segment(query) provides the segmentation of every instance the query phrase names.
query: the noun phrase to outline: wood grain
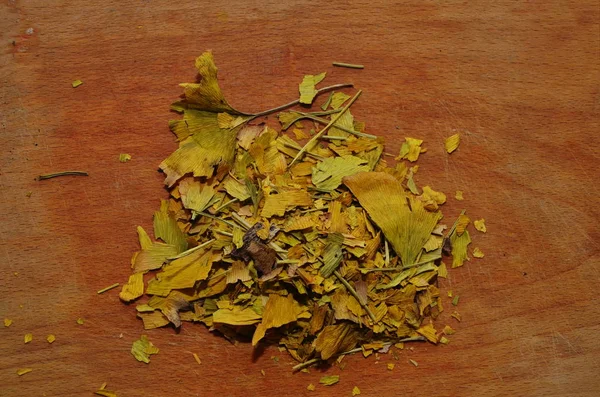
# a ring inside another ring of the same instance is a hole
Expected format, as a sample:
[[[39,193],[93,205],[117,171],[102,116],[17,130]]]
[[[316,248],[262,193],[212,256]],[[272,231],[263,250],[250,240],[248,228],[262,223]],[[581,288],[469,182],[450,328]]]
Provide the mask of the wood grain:
[[[86,396],[105,381],[122,396],[348,396],[357,384],[365,396],[431,395],[442,396],[590,396],[600,395],[599,231],[599,66],[600,52],[599,1],[523,2],[350,1],[344,2],[272,1],[223,2],[169,1],[5,1],[0,6],[0,159],[0,318],[13,318],[13,326],[0,329],[0,396]],[[133,306],[120,304],[115,290],[97,296],[96,290],[127,279],[130,255],[137,249],[135,226],[150,227],[152,214],[165,194],[157,166],[176,146],[167,126],[170,104],[180,93],[178,83],[194,79],[193,59],[207,48],[214,50],[223,89],[233,106],[256,112],[294,99],[302,74],[327,71],[329,83],[352,82],[365,92],[352,111],[372,132],[387,137],[387,151],[396,154],[405,135],[424,139],[428,152],[421,157],[417,182],[451,194],[457,189],[465,191],[465,202],[450,199],[443,211],[450,221],[464,206],[472,217],[487,219],[488,234],[474,233],[473,241],[487,256],[452,272],[443,287],[460,295],[461,324],[446,315],[443,320],[459,330],[448,346],[414,345],[414,349],[402,351],[394,372],[385,368],[393,357],[348,357],[346,369],[331,368],[292,375],[292,359],[271,347],[253,361],[251,345],[233,346],[198,325],[184,324],[179,334],[168,328],[146,333],[161,350],[149,366],[135,361],[128,350],[143,331]],[[88,170],[90,177],[67,177],[37,182],[36,175],[68,169]],[[456,132],[464,136],[460,149],[449,157],[443,153],[443,138]],[[340,384],[307,391],[324,374],[340,374]],[[331,61],[365,64],[365,70],[332,68]],[[132,162],[118,163],[118,153],[131,153]],[[34,372],[18,377],[17,368],[32,367]],[[34,341],[23,345],[23,334],[33,332]],[[57,336],[52,346],[44,340],[50,332]],[[74,79],[83,79],[83,86],[71,88]],[[196,364],[191,353],[198,353],[203,365]],[[408,363],[409,358],[419,362],[418,369]]]

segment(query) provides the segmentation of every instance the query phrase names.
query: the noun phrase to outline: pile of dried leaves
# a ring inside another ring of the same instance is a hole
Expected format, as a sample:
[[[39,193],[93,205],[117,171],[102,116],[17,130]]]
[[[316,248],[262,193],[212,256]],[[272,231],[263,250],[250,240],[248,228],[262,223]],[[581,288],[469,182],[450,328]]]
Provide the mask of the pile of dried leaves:
[[[326,75],[306,76],[300,85],[300,100],[256,115],[232,109],[221,93],[211,52],[206,52],[196,59],[199,83],[182,84],[185,98],[171,106],[184,117],[169,123],[180,147],[160,164],[171,196],[154,215],[154,241],[143,228],[138,227],[141,250],[132,257],[133,273],[119,295],[124,302],[132,302],[145,294],[151,298],[136,308],[146,330],[169,325],[180,327],[183,321],[203,323],[229,340],[249,338],[254,346],[265,339],[286,348],[290,355],[301,363],[297,368],[359,350],[367,355],[403,341],[426,340],[435,344],[448,342],[444,331],[437,331],[431,322],[444,310],[436,279],[448,274],[441,255],[452,254],[452,267],[461,266],[467,258],[469,217],[462,214],[449,231],[439,223],[443,216],[439,208],[447,196],[426,186],[419,188],[412,178],[418,167],[409,165],[425,150],[420,139],[406,138],[397,160],[404,160],[389,168],[383,158],[383,139],[364,133],[365,124],[355,120],[349,108],[361,93],[351,96],[336,90],[350,85],[344,84],[318,90],[314,88]],[[318,112],[282,111],[299,103],[309,105],[322,92],[330,93]],[[281,132],[258,122],[259,117],[278,111]],[[458,135],[446,143],[449,154],[458,144]],[[145,287],[144,274],[153,272]]]

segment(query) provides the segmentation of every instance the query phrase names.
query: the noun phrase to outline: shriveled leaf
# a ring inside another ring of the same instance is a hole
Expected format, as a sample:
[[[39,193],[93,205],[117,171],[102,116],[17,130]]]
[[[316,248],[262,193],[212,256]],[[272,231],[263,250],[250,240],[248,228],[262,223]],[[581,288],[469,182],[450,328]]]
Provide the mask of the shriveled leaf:
[[[450,154],[451,153],[457,149],[460,143],[460,134],[457,133],[445,139],[445,147],[446,151]]]

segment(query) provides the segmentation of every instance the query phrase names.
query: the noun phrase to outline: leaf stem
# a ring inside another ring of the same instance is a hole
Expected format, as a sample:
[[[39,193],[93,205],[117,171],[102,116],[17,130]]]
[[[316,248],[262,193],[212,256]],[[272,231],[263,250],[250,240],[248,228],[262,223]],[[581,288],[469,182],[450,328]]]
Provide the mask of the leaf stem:
[[[355,95],[341,111],[335,115],[328,124],[310,139],[298,153],[296,156],[288,166],[288,169],[293,165],[312,144],[318,140],[320,136],[321,136],[337,122],[338,120],[358,98],[361,94],[363,90],[359,90]]]
[[[333,66],[349,68],[356,69],[364,69],[364,65],[357,64],[353,64],[340,62],[333,62],[332,64]]]
[[[61,172],[53,173],[40,175],[36,178],[39,180],[44,180],[62,176],[67,176],[71,175],[78,176],[86,176],[90,175],[87,172],[83,171],[65,171]]]
[[[348,282],[339,272],[340,271],[334,270],[334,274],[338,279],[346,288],[351,295],[355,298],[367,313],[373,322],[374,324],[376,321],[376,319],[374,315],[370,309],[367,305],[362,303],[361,300],[356,291]]]
[[[285,109],[299,104],[301,100],[297,99],[293,101],[283,105],[254,114],[250,113],[245,113],[253,118],[265,116],[274,113],[278,112]],[[320,89],[316,91],[315,97],[325,92],[328,92],[337,89],[345,88],[349,87],[353,87],[353,83],[344,83],[342,84],[338,84],[326,87]]]

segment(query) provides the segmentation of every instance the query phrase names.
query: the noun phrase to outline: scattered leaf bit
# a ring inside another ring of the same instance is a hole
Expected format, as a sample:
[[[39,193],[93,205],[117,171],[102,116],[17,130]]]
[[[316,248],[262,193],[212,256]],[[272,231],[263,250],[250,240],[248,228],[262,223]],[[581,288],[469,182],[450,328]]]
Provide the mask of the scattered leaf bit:
[[[455,199],[459,201],[460,201],[464,200],[463,193],[463,191],[457,190],[455,194]]]
[[[361,392],[358,386],[354,386],[352,390],[352,396],[356,396],[361,394]]]
[[[315,385],[311,383],[311,384],[308,385],[307,388],[308,391],[314,391],[316,389]]]
[[[454,296],[454,297],[452,301],[452,304],[455,306],[457,306],[459,302],[459,297],[460,299],[459,295],[458,295]]]
[[[199,357],[196,353],[192,353],[194,360],[198,363],[196,364],[201,365],[201,363],[202,363],[200,358]]]
[[[22,369],[18,369],[16,372],[18,376],[21,376],[28,373],[33,371],[33,369],[31,368],[20,368]]]
[[[339,382],[339,375],[331,375],[329,376],[325,376],[321,377],[319,382],[324,385],[329,386],[333,385]]]
[[[75,88],[76,88],[83,84],[83,81],[78,79],[72,82],[72,87]]]
[[[260,371],[262,376],[266,376],[266,372],[262,369]]]
[[[444,336],[441,336],[439,342],[440,343],[446,345],[450,342],[450,340]]]
[[[473,250],[473,256],[476,258],[482,258],[484,257],[484,253],[482,252],[480,248],[476,247]]]
[[[130,154],[122,153],[120,154],[119,155],[119,160],[121,163],[125,163],[131,160],[132,156]]]
[[[445,146],[446,152],[450,154],[458,148],[460,141],[460,134],[457,133],[445,139]]]
[[[413,359],[409,359],[409,361],[413,366],[418,367],[418,363],[414,360]]]
[[[410,161],[410,162],[414,162],[418,160],[420,153],[425,153],[426,149],[421,147],[423,140],[412,138],[406,137],[404,142],[401,147],[400,152],[396,159],[398,160],[402,159],[406,159]]]
[[[445,335],[451,335],[455,334],[456,331],[451,327],[448,325],[446,325],[442,331]]]
[[[462,316],[456,311],[454,311],[451,315],[451,317],[455,318],[457,321],[461,322]]]
[[[13,322],[13,320],[8,318],[5,318],[4,321],[4,327],[10,327]]]
[[[79,325],[83,325],[85,321],[83,318],[78,318],[76,321],[77,324]]]
[[[33,336],[32,333],[28,333],[24,335],[24,342],[25,344],[29,343],[33,340]]]
[[[474,223],[473,221],[475,229],[483,233],[486,233],[487,229],[485,223],[485,219],[483,218],[479,220],[475,220]]]
[[[55,335],[51,334],[49,334],[46,339],[49,344],[52,344],[56,339]]]
[[[117,397],[117,393],[112,391],[101,389],[98,390],[93,393],[100,396],[109,397]]]
[[[300,98],[300,103],[310,105],[317,93],[315,86],[323,80],[326,75],[326,71],[317,75],[305,75],[302,81],[299,86]]]
[[[142,335],[140,339],[133,342],[131,350],[132,355],[140,362],[149,363],[150,361],[150,356],[158,353],[160,350],[149,341],[146,335]]]
[[[395,365],[394,363],[388,363],[387,365],[387,369],[390,371],[392,371],[394,369]]]

